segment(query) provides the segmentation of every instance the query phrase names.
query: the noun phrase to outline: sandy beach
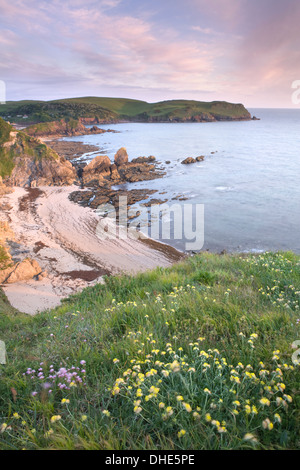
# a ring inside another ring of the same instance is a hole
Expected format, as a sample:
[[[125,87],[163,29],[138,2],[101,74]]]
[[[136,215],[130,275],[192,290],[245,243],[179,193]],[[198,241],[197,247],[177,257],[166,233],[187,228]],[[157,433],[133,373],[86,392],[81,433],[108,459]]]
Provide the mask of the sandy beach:
[[[7,285],[3,288],[12,306],[25,313],[33,315],[39,312],[59,305],[62,299],[91,285],[102,282],[105,274],[135,273],[154,268],[158,266],[166,267],[179,260],[182,254],[173,249],[150,240],[142,241],[129,239],[103,240],[97,234],[96,229],[99,222],[99,218],[92,209],[82,207],[70,201],[68,197],[73,190],[78,190],[78,186],[66,187],[44,187],[27,189],[15,187],[13,192],[4,196],[1,201],[7,208],[1,212],[0,219],[8,222],[15,235],[15,241],[19,258],[29,257],[37,260],[46,275],[39,281],[34,280]]]

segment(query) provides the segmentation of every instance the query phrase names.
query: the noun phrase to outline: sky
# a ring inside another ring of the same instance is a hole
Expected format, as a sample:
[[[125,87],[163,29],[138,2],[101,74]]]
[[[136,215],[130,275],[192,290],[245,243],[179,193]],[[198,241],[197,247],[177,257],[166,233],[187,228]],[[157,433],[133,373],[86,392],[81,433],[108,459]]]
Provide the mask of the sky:
[[[247,107],[295,107],[292,101],[292,83],[300,79],[300,0],[67,0],[0,0],[0,81],[6,85],[6,100],[35,99],[47,100],[80,96],[123,97],[155,102],[170,99],[189,99],[205,101],[222,100],[243,104]]]

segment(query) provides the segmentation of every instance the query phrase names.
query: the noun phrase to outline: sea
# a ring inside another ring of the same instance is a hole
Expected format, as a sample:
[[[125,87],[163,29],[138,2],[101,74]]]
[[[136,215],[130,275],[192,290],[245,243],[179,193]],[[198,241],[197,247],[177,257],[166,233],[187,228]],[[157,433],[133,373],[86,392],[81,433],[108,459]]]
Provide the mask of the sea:
[[[139,222],[143,230],[149,229],[147,234],[182,251],[242,252],[253,253],[288,250],[300,254],[300,109],[249,109],[250,113],[261,119],[248,121],[203,123],[133,123],[129,122],[98,126],[104,129],[111,129],[119,132],[68,138],[63,140],[77,140],[85,143],[99,146],[100,152],[85,154],[82,158],[87,161],[100,153],[107,155],[113,160],[115,154],[121,146],[127,149],[129,160],[141,156],[155,156],[160,168],[166,173],[164,178],[118,186],[123,189],[149,189],[158,191],[150,197],[167,201],[159,214],[156,207],[152,214],[140,203],[130,210],[140,210],[141,216],[132,223]],[[204,161],[185,166],[181,162],[188,157],[203,156]],[[149,220],[160,224],[160,231],[156,228],[151,235]]]

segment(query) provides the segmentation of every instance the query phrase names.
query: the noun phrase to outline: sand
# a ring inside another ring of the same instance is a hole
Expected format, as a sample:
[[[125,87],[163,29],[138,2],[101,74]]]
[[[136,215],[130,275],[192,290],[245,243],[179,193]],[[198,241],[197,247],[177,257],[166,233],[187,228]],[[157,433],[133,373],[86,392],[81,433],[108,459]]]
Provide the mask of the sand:
[[[165,267],[180,259],[181,254],[153,241],[144,242],[127,238],[121,239],[103,239],[103,233],[99,238],[99,216],[91,209],[82,207],[70,201],[68,197],[72,191],[78,190],[78,185],[68,187],[44,187],[31,189],[15,188],[14,192],[3,197],[0,201],[6,203],[5,210],[1,211],[0,220],[7,220],[15,234],[15,241],[19,244],[16,256],[20,258],[29,257],[36,259],[43,270],[47,273],[43,279],[27,281],[4,286],[4,291],[12,306],[25,313],[32,315],[50,308],[60,305],[62,299],[89,286],[103,281],[103,275],[108,274],[135,273],[152,269],[158,266]]]

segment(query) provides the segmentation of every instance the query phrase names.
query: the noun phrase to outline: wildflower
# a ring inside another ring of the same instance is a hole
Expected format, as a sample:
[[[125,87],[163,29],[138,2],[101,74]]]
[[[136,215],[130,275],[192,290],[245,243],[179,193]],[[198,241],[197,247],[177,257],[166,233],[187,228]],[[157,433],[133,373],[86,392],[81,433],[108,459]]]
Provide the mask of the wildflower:
[[[105,416],[110,417],[110,412],[107,410],[103,410],[102,412]]]
[[[165,407],[165,404],[162,402],[160,402],[158,406],[159,406],[160,410],[161,409]]]
[[[86,415],[82,415],[81,418],[81,419],[83,422],[87,420],[87,416]]]
[[[20,415],[18,413],[14,413],[13,416],[15,419],[20,419]]]
[[[53,416],[52,416],[50,421],[52,422],[50,423],[54,423],[60,420],[61,418],[61,416],[59,415],[55,415]]]
[[[166,412],[168,416],[171,416],[173,414],[173,410],[171,406],[170,406],[166,408]]]
[[[189,413],[192,411],[192,407],[187,403],[183,402],[182,404],[186,411]]]
[[[293,400],[291,396],[290,395],[286,395],[286,393],[283,397],[290,403],[292,403]]]
[[[260,403],[264,406],[270,406],[270,402],[267,398],[263,397],[260,401]]]
[[[281,383],[278,383],[277,385],[280,391],[283,392],[284,391],[286,387],[285,384]]]
[[[8,425],[6,424],[8,423],[2,423],[1,427],[0,428],[0,433],[3,433],[6,429]]]
[[[70,403],[70,400],[68,399],[63,398],[61,401],[62,404],[66,404]]]
[[[237,400],[232,403],[236,406],[241,406],[241,403]]]
[[[219,426],[218,428],[218,432],[221,433],[226,433],[227,431],[226,427],[224,426]]]
[[[274,416],[275,421],[279,423],[281,423],[281,418],[279,414],[277,412]]]
[[[274,426],[272,422],[268,419],[267,419],[263,421],[262,424],[263,428],[265,429],[272,430]]]
[[[185,399],[181,396],[178,396],[176,397],[177,401],[182,401]]]
[[[139,414],[142,410],[142,408],[138,406],[135,406],[134,409],[134,413]]]
[[[256,443],[258,442],[256,438],[253,434],[249,433],[246,433],[248,434],[245,434],[244,438],[243,438],[244,440],[252,443]]]
[[[115,358],[113,361],[114,364],[116,364],[120,362],[119,359]]]
[[[208,412],[205,416],[205,420],[208,422],[211,422],[212,420],[211,416]]]
[[[178,435],[178,439],[179,438],[183,437],[186,433],[186,431],[182,429],[182,430],[179,431],[177,435]]]
[[[44,438],[49,438],[51,434],[53,434],[54,431],[50,428],[49,431],[46,432],[44,436],[46,437]]]

